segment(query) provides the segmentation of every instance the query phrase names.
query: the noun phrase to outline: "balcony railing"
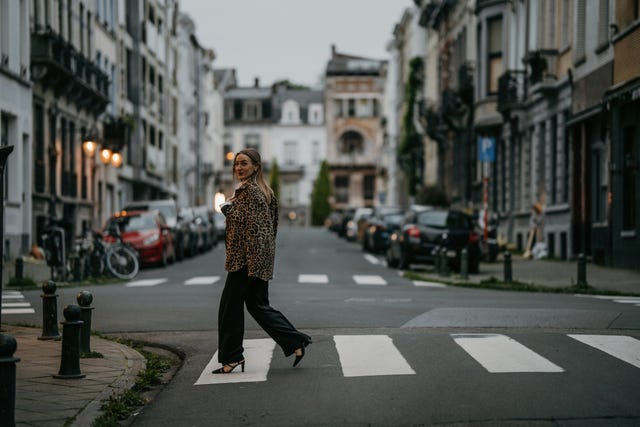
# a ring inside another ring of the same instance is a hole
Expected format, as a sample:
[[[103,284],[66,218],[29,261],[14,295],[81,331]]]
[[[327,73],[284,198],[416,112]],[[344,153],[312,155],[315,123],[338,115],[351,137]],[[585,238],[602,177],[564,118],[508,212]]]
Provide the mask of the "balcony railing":
[[[71,44],[52,31],[48,30],[43,32],[35,32],[31,34],[31,56],[32,78],[47,88],[52,88],[57,96],[65,96],[79,107],[87,109],[98,115],[103,112],[109,102],[109,77],[96,64],[76,50]]]
[[[508,116],[511,111],[520,107],[524,101],[525,95],[525,86],[526,72],[523,70],[507,70],[499,79],[498,101],[497,108],[500,113]]]

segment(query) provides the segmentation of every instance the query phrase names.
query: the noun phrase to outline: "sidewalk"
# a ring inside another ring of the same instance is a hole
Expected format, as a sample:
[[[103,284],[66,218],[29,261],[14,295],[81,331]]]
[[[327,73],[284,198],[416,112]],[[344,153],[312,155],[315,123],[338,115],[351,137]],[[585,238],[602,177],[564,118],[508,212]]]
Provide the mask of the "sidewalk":
[[[512,280],[519,282],[543,286],[555,287],[569,287],[576,284],[578,274],[577,261],[565,261],[524,259],[518,255],[512,255]],[[640,293],[640,270],[630,270],[607,267],[586,263],[586,277],[588,285],[599,290],[608,291],[615,291],[623,293]],[[481,263],[479,274],[471,274],[465,282],[479,283],[490,278],[494,278],[500,281],[504,280],[504,264],[502,254],[495,263]],[[444,278],[430,270],[426,272],[419,272],[424,276],[435,281],[441,280],[450,282],[463,281],[457,273],[451,273],[449,277]]]
[[[137,375],[145,366],[145,359],[140,353],[122,344],[92,336],[91,341],[91,350],[102,354],[105,358],[92,358],[80,359],[80,371],[87,376],[81,379],[57,379],[52,376],[57,374],[60,366],[62,341],[46,340],[37,340],[43,331],[35,328],[28,328],[9,325],[3,325],[3,333],[17,339],[17,349],[14,356],[21,359],[16,365],[16,391],[15,418],[17,427],[37,426],[50,427],[60,427],[68,425],[75,427],[88,427],[98,416],[103,401],[113,394],[118,394],[134,385]]]

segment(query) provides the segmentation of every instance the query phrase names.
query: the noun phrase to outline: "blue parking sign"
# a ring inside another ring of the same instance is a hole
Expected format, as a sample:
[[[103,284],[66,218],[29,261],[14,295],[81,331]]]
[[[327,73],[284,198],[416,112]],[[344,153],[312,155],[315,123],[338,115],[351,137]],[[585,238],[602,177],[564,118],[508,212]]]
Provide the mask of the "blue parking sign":
[[[482,162],[489,162],[491,163],[495,161],[495,137],[484,137],[478,136],[478,160]]]

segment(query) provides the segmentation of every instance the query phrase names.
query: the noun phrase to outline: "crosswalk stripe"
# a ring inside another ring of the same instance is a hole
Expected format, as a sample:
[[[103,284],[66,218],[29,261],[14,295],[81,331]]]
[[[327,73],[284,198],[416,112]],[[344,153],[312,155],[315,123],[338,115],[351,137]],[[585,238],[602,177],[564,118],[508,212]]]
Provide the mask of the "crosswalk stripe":
[[[499,334],[452,334],[453,340],[489,372],[494,373],[513,373],[536,372],[563,372],[563,369],[509,337]]]
[[[16,302],[14,303],[3,303],[2,306],[3,309],[13,307],[11,308],[24,307],[30,307],[31,305],[30,303],[26,302]]]
[[[126,287],[149,287],[158,285],[164,283],[168,281],[168,279],[164,278],[160,278],[162,279],[144,279],[132,281],[125,284]]]
[[[205,276],[201,277],[194,277],[184,282],[184,285],[190,286],[195,285],[212,285],[219,281],[220,277],[221,276]]]
[[[302,274],[298,275],[298,283],[320,283],[324,284],[329,282],[328,276],[325,274]]]
[[[17,299],[21,299],[24,298],[22,294],[3,294],[2,297],[3,300]]]
[[[376,257],[370,254],[364,254],[364,258],[369,262],[372,264],[377,265],[381,264],[381,261]]]
[[[380,276],[374,275],[354,275],[353,278],[355,282],[359,285],[375,285],[382,286],[387,285],[386,280]]]
[[[583,343],[602,351],[618,359],[626,362],[636,367],[640,368],[640,340],[628,336],[610,335],[575,335],[569,334],[568,336]]]
[[[441,288],[446,287],[446,285],[441,283],[436,282],[424,281],[413,281],[413,285],[417,287],[424,287]]]
[[[10,308],[6,309],[2,308],[2,314],[34,314],[36,311],[32,308]]]
[[[248,382],[257,382],[266,381],[274,349],[276,344],[271,338],[265,339],[251,339],[243,341],[244,352],[246,363],[245,368],[245,372],[241,372],[240,367],[236,368],[233,373],[224,375],[220,374],[212,374],[211,372],[221,366],[218,360],[218,350],[214,355],[207,365],[194,385],[218,384]]]
[[[2,314],[34,314],[36,310],[34,310],[29,302],[24,301],[24,295],[19,291],[2,291],[2,302],[1,304]]]
[[[389,336],[385,335],[335,335],[334,340],[338,352],[344,377],[374,376],[391,375],[412,375],[416,373],[409,365],[402,355],[395,346]]]

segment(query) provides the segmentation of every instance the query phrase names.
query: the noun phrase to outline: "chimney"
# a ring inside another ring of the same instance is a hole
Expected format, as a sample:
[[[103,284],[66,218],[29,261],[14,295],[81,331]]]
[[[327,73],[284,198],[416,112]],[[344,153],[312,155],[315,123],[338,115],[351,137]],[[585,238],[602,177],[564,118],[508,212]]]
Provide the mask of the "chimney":
[[[259,79],[260,78],[256,77],[254,79],[254,87],[257,88],[259,87]]]
[[[331,44],[331,50],[332,58],[334,58],[336,54],[336,48],[335,44]]]

